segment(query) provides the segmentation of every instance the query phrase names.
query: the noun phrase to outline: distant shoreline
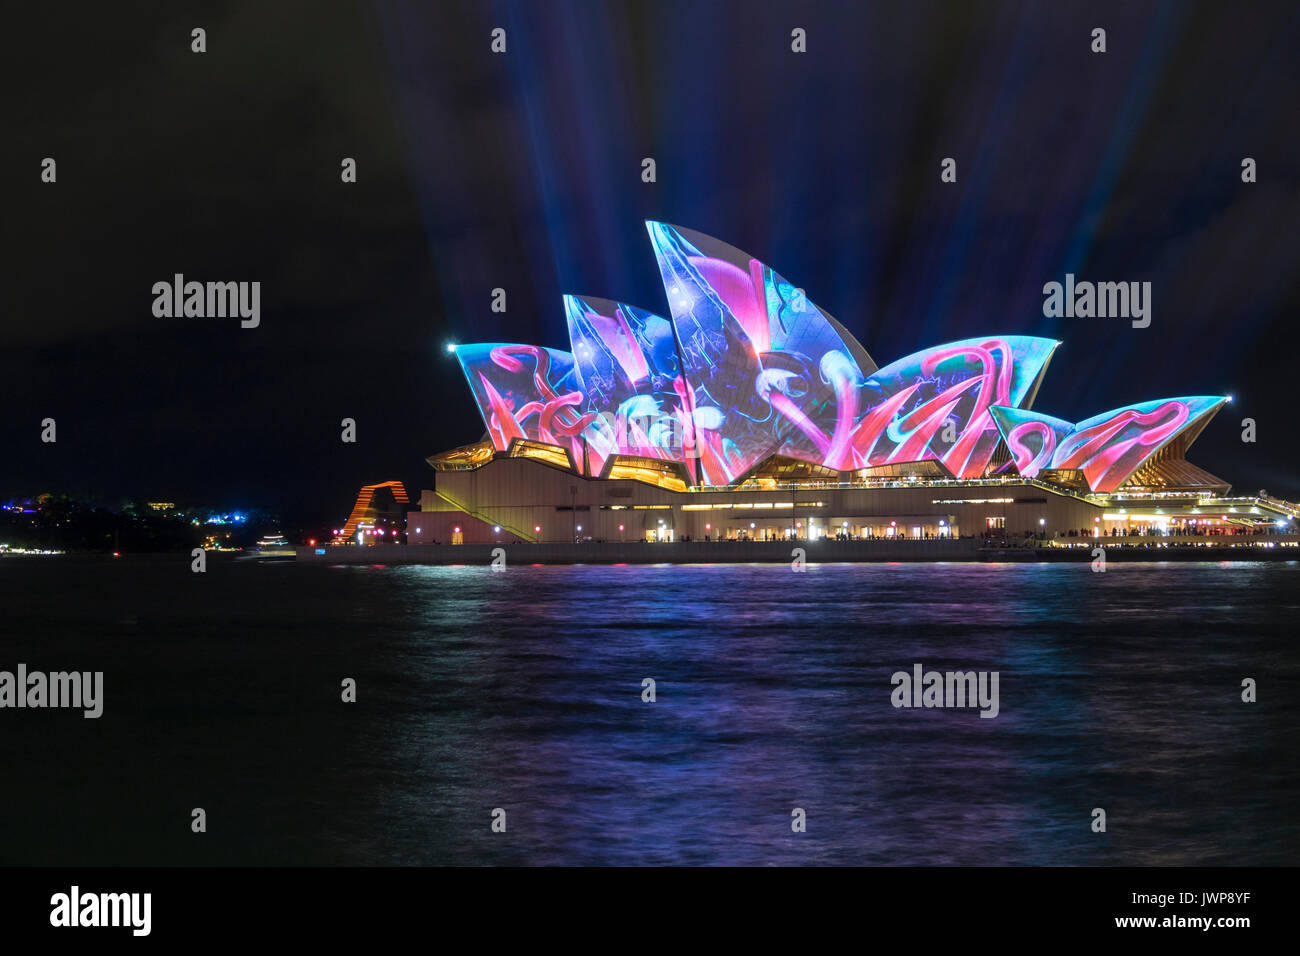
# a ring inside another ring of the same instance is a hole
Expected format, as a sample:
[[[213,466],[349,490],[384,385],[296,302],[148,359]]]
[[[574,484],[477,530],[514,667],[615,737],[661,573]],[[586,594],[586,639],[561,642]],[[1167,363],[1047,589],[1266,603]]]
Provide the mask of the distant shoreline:
[[[1099,539],[1069,547],[1052,546],[1010,547],[982,547],[982,540],[964,539],[894,542],[880,540],[820,542],[719,542],[538,544],[506,542],[498,545],[401,545],[298,547],[294,559],[278,554],[273,560],[259,561],[246,552],[208,552],[209,567],[222,564],[413,565],[448,566],[490,565],[499,547],[508,565],[793,564],[797,547],[802,549],[805,564],[865,563],[1091,563],[1094,548],[1103,546],[1107,563],[1162,562],[1300,562],[1300,538],[1285,535],[1273,541],[1214,544],[1131,543],[1133,539]],[[65,552],[54,554],[5,554],[7,560],[83,564],[123,564],[191,562],[190,551],[178,552],[124,552],[118,556],[100,552]]]

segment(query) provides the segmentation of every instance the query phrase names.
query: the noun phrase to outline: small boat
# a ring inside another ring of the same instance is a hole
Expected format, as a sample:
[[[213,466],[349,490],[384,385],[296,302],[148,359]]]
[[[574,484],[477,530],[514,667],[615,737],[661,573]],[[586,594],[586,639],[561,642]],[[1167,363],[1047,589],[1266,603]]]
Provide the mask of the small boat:
[[[295,547],[281,535],[276,534],[260,538],[252,548],[248,548],[235,560],[255,560],[260,563],[274,561],[293,561],[296,556]]]

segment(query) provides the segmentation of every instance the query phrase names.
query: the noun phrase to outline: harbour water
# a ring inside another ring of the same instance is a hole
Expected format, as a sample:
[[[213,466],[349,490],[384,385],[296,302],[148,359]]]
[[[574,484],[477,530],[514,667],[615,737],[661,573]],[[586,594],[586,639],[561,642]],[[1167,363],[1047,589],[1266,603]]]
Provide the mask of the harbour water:
[[[149,558],[26,558],[0,563],[0,669],[104,671],[102,717],[86,720],[80,711],[0,708],[0,864],[1292,864],[1300,863],[1300,565],[1293,562],[1122,564],[1094,574],[1087,564],[813,564],[796,574],[788,565],[389,567],[214,562],[195,575],[186,555]],[[892,673],[924,669],[999,672],[999,715],[983,720],[976,709],[902,709],[891,706]],[[192,809],[206,811],[207,832],[191,832]],[[1242,702],[1244,678],[1257,681],[1258,702]],[[1094,807],[1106,810],[1106,832],[1092,832]],[[356,680],[356,703],[341,700],[344,679]],[[806,812],[806,832],[791,831],[795,808]],[[491,830],[495,808],[505,810],[505,833]],[[645,678],[654,679],[655,701],[643,700]]]

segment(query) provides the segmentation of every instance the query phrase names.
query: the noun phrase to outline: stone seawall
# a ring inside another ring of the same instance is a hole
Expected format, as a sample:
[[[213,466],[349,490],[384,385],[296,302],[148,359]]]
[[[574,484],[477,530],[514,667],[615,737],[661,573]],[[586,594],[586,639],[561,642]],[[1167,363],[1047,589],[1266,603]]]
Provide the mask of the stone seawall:
[[[1300,560],[1300,550],[1293,535],[1257,543],[1242,541],[1233,546],[1216,542],[1201,544],[1140,543],[1142,539],[1105,540],[1072,548],[1045,547],[985,548],[982,540],[970,538],[911,541],[728,542],[620,543],[526,543],[495,545],[400,545],[301,547],[296,551],[299,562],[334,564],[407,564],[452,565],[490,564],[497,549],[504,551],[506,564],[618,564],[789,563],[795,559],[794,549],[801,548],[808,563],[864,562],[1021,561],[1091,561],[1093,546],[1104,546],[1107,561]]]

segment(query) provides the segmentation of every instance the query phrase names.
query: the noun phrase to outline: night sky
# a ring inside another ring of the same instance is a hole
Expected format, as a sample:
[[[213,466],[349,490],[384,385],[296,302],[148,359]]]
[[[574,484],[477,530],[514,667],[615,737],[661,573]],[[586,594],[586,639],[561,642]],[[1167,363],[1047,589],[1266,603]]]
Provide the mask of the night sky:
[[[656,218],[714,235],[769,263],[856,334],[880,365],[926,346],[986,333],[1051,335],[1062,339],[1034,408],[1073,421],[1141,399],[1232,393],[1189,457],[1236,486],[1300,499],[1300,453],[1296,447],[1300,191],[1300,7],[1292,3],[1022,3],[596,2],[340,3],[244,1],[80,5],[7,14],[3,229],[7,306],[0,330],[0,494],[64,493],[267,507],[304,524],[342,521],[360,484],[399,478],[416,494],[432,482],[425,455],[479,439],[484,429],[446,341],[515,341],[568,348],[561,294],[606,296],[667,313],[643,219]],[[1152,325],[1136,330],[1123,319],[1044,319],[1042,285],[1070,273],[1088,281],[1152,281]],[[261,281],[261,327],[245,330],[236,319],[154,318],[152,285],[179,272],[199,281]],[[341,418],[357,419],[359,443],[340,442]],[[942,158],[957,158],[958,183],[940,182]],[[340,182],[342,158],[358,160],[358,183]],[[56,418],[58,443],[41,444],[40,421]],[[206,28],[208,53],[190,52],[192,28]],[[1242,417],[1257,419],[1258,443],[1241,442]],[[807,30],[808,53],[790,52],[792,28]],[[1107,29],[1107,53],[1091,53],[1091,29]],[[507,53],[490,52],[490,31],[507,29]],[[507,289],[508,312],[490,311],[492,288]],[[57,159],[57,183],[41,183],[41,160]],[[641,182],[642,158],[656,158],[658,182]],[[1242,158],[1257,160],[1258,182],[1241,182]]]

